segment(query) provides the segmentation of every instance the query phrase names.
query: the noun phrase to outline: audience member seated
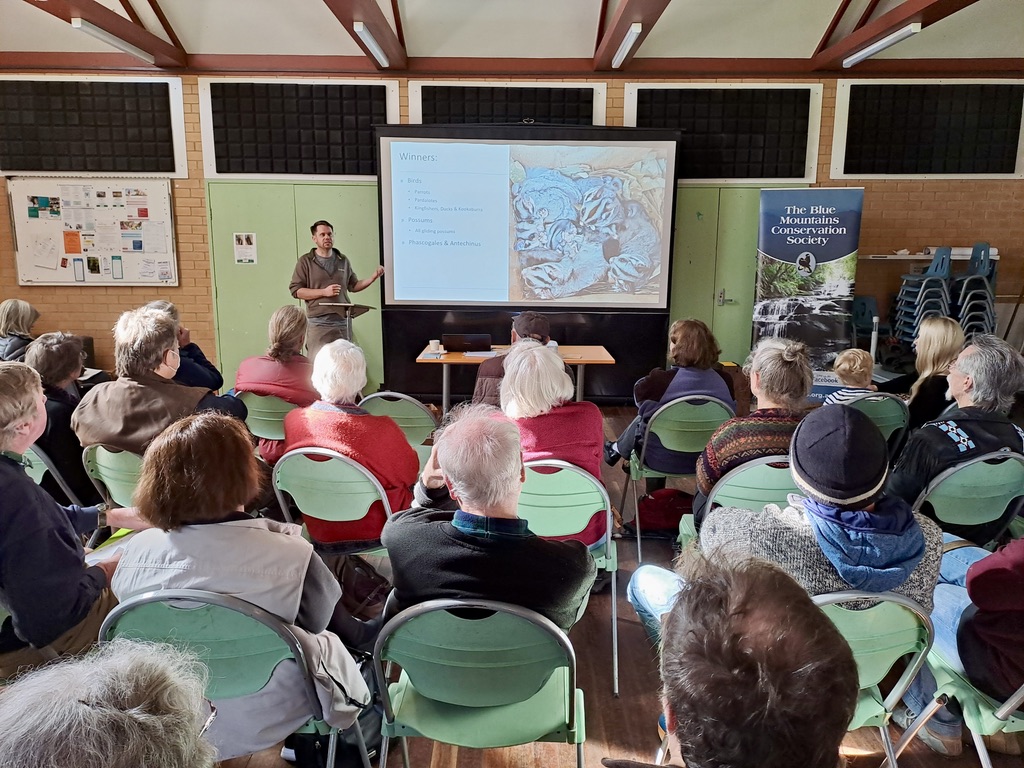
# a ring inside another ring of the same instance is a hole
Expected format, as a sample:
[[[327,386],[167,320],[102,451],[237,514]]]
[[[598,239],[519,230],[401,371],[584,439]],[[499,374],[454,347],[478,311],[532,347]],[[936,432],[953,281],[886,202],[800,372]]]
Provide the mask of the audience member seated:
[[[265,355],[246,358],[240,363],[235,382],[234,392],[248,392],[262,396],[273,396],[300,407],[306,407],[318,400],[318,394],[311,384],[312,364],[301,352],[307,327],[306,315],[295,305],[287,305],[275,311],[271,317],[268,330],[270,344]],[[284,442],[260,438],[259,443],[260,456],[271,466],[284,454]]]
[[[138,534],[127,543],[111,587],[120,601],[160,589],[197,589],[231,595],[259,606],[292,626],[312,666],[326,673],[313,678],[325,710],[326,722],[343,729],[352,724],[369,695],[354,661],[332,630],[340,616],[342,630],[359,623],[340,608],[341,587],[297,526],[245,515],[243,506],[257,495],[260,476],[250,437],[242,422],[210,412],[188,416],[170,426],[154,440],[146,454],[136,495],[139,515],[156,527]],[[220,712],[208,735],[222,760],[271,747],[312,717],[299,668],[292,662],[279,664],[264,690],[243,697],[214,702]]]
[[[757,408],[747,416],[730,419],[717,429],[698,459],[697,468],[697,493],[693,501],[694,523],[699,528],[705,515],[707,498],[715,484],[728,472],[754,459],[789,453],[791,437],[807,406],[806,399],[812,388],[813,378],[806,346],[802,343],[779,338],[768,337],[759,341],[749,357],[745,369],[750,378],[752,393],[756,399]]]
[[[976,335],[950,367],[948,377],[948,396],[956,402],[956,409],[937,420],[928,423],[911,435],[897,462],[889,482],[888,492],[912,504],[932,480],[943,471],[974,457],[999,450],[1024,451],[1024,431],[1009,420],[1006,414],[1012,406],[1016,393],[1024,388],[1024,360],[1019,353],[1002,340],[990,335]]]
[[[394,594],[399,610],[434,598],[488,599],[516,604],[539,612],[566,631],[574,624],[597,573],[593,558],[579,541],[550,541],[535,536],[517,515],[518,499],[525,476],[518,428],[491,407],[478,404],[456,409],[446,427],[435,437],[436,457],[444,481],[458,507],[457,511],[416,508],[394,515],[384,527],[382,541],[389,554],[393,572]]]
[[[152,440],[166,427],[181,417],[197,411],[216,410],[243,420],[247,413],[243,402],[231,396],[215,396],[207,388],[184,386],[173,381],[180,359],[176,324],[167,312],[148,306],[122,313],[114,329],[116,380],[95,385],[83,398],[72,417],[72,425],[82,446],[101,444],[142,455]]]
[[[1000,701],[1007,700],[1024,682],[1024,646],[1020,643],[1024,632],[1024,540],[1014,540],[993,554],[979,547],[964,547],[952,550],[943,555],[932,618],[935,632],[934,648],[980,690]],[[961,753],[962,717],[943,706],[917,736],[939,754],[954,756]],[[933,699],[937,687],[933,674],[925,666],[904,697],[906,708],[894,712],[894,720],[905,729]],[[984,738],[989,750],[1015,755],[1022,753],[1017,734],[1001,734]],[[946,533],[947,542],[962,541]]]
[[[472,398],[472,402],[500,407],[500,387],[505,371],[506,357],[504,353],[484,360],[477,368],[477,375]],[[519,341],[530,340],[535,341],[542,345],[547,345],[550,341],[550,325],[548,317],[535,311],[526,311],[514,316],[511,333],[511,343],[513,348]],[[572,382],[572,373],[568,365],[563,365],[564,369]]]
[[[852,348],[843,351],[838,354],[833,364],[833,371],[843,387],[827,396],[824,401],[825,405],[847,403],[859,397],[876,392],[878,388],[872,384],[873,368],[873,362],[869,352],[861,349]]]
[[[639,449],[648,422],[659,407],[677,398],[692,395],[704,395],[720,399],[735,411],[736,405],[730,388],[731,379],[716,369],[721,349],[706,323],[695,319],[685,319],[674,322],[669,333],[669,355],[674,365],[668,370],[656,369],[634,385],[634,398],[638,408],[638,415],[614,443],[609,441],[605,446],[605,460],[613,466],[623,457],[628,458],[633,451]],[[676,474],[692,474],[695,470],[698,454],[680,454],[664,448],[655,435],[648,443],[645,459],[646,465],[655,470]],[[665,486],[662,479],[648,481],[648,489]]]
[[[718,564],[699,559],[684,574],[685,583],[665,621],[660,659],[664,712],[673,762],[692,768],[835,768],[842,763],[838,752],[857,704],[859,686],[858,669],[847,642],[830,620],[795,581],[778,568],[759,560],[745,560],[734,565]],[[607,768],[638,768],[645,763],[604,759]]]
[[[18,299],[7,299],[0,303],[0,359],[7,361],[23,361],[28,346],[32,340],[31,329],[40,316],[38,311],[26,302]]]
[[[793,435],[790,453],[790,471],[794,481],[807,497],[791,496],[785,509],[771,503],[757,511],[723,507],[709,510],[699,534],[699,548],[710,557],[759,558],[779,565],[813,595],[856,589],[871,592],[895,591],[916,601],[930,612],[942,549],[942,532],[926,517],[914,514],[903,499],[882,495],[890,467],[885,438],[866,414],[843,404],[813,410],[801,421]],[[652,637],[657,637],[661,616],[669,609],[681,583],[680,576],[661,568],[645,565],[636,570],[626,593]]]
[[[79,659],[67,660],[28,674],[0,692],[0,765],[45,768],[70,765],[78,768],[213,768],[215,752],[203,736],[211,714],[204,699],[206,670],[196,659],[172,647],[117,639]]]
[[[107,588],[117,565],[117,555],[87,568],[80,535],[107,524],[119,527],[142,527],[130,510],[101,511],[99,507],[60,506],[26,474],[19,458],[43,433],[47,419],[44,396],[39,375],[25,363],[0,363],[0,490],[0,604],[9,614],[0,625],[0,681],[23,669],[39,666],[55,655],[77,654],[95,643],[102,620],[117,602]]]
[[[915,366],[918,373],[899,377],[878,385],[878,391],[899,394],[909,393],[908,408],[910,413],[909,428],[915,430],[930,421],[939,417],[948,406],[947,387],[947,377],[951,366],[964,346],[965,336],[960,326],[953,318],[930,316],[921,321],[913,346],[916,354]]]
[[[82,460],[82,448],[71,426],[72,415],[81,398],[76,382],[83,368],[83,351],[81,338],[72,335],[59,332],[40,335],[30,346],[24,360],[40,374],[46,401],[47,425],[36,445],[48,455],[79,501],[88,504],[99,504],[102,499],[86,473]],[[41,484],[60,504],[71,503],[57,482],[48,471]]]
[[[173,303],[165,300],[155,300],[144,306],[166,312],[171,316],[177,328],[177,337],[179,353],[179,366],[174,376],[174,381],[189,387],[199,387],[214,391],[220,390],[224,382],[220,371],[210,362],[197,344],[191,341],[190,330],[181,323],[179,311]]]
[[[603,439],[603,423],[600,409],[591,402],[573,402],[573,384],[565,372],[561,358],[552,350],[532,341],[522,340],[507,355],[500,394],[503,412],[519,427],[523,461],[558,459],[576,465],[600,480]],[[417,504],[439,508],[454,509],[437,463],[435,450],[428,461],[413,491]],[[602,542],[605,531],[605,515],[598,512],[583,531],[571,537],[591,546]]]
[[[392,512],[408,508],[412,501],[412,488],[419,470],[419,458],[400,429],[390,417],[371,415],[356,405],[367,382],[365,357],[361,349],[351,342],[339,339],[320,348],[313,363],[312,383],[321,398],[309,407],[291,411],[284,420],[285,452],[299,448],[316,447],[334,450],[359,463],[377,478],[385,490]],[[311,536],[318,544],[331,544],[326,550],[337,554],[363,549],[378,540],[386,518],[383,505],[378,502],[372,506],[368,515],[359,521],[338,524],[309,518],[304,521]]]

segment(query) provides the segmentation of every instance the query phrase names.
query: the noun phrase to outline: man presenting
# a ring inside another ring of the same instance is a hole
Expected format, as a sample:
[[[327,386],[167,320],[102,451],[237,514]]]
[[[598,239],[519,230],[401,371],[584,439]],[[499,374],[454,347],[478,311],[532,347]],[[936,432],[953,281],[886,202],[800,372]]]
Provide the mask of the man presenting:
[[[349,303],[348,291],[359,292],[369,287],[385,272],[383,266],[378,266],[371,277],[360,280],[353,271],[348,258],[333,247],[333,226],[325,220],[318,220],[310,228],[315,247],[299,258],[292,276],[289,289],[292,296],[305,301],[308,324],[306,339],[307,355],[312,359],[321,347],[334,340],[350,337],[349,320],[337,312],[338,308],[324,303]]]

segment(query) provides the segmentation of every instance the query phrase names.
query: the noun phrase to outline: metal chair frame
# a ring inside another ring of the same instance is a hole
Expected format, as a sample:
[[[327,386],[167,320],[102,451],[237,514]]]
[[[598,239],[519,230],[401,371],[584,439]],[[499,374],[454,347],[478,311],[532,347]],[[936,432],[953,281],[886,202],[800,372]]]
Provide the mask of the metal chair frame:
[[[889,446],[900,447],[909,429],[910,414],[907,404],[898,396],[891,393],[876,392],[858,396],[844,404],[861,410],[858,404],[871,402],[878,403],[890,401],[894,403],[897,410],[902,415],[902,426],[895,427],[887,434],[879,427]],[[895,462],[896,456],[890,456],[890,461]],[[864,412],[871,417],[871,413],[865,410]]]
[[[82,502],[73,491],[51,458],[37,445],[32,445],[25,453],[23,457],[27,462],[26,470],[29,475],[37,484],[41,483],[44,474],[48,471],[71,503],[82,507]],[[43,468],[41,472],[34,472],[32,464],[34,457],[38,459]]]
[[[182,589],[152,591],[140,594],[118,604],[104,620],[99,631],[99,643],[107,642],[115,636],[117,622],[123,615],[140,606],[155,603],[172,603],[176,601],[204,605],[210,605],[239,613],[259,623],[274,632],[287,646],[302,675],[304,694],[313,714],[313,720],[323,722],[323,712],[306,655],[288,625],[275,615],[251,603],[229,595],[224,595],[204,590]],[[357,719],[351,727],[356,736],[363,768],[371,768],[361,728]],[[331,726],[326,766],[332,768],[335,764],[337,748],[338,729]],[[158,639],[180,647],[189,648],[188,638],[175,637]],[[189,610],[183,605],[180,610]],[[142,639],[157,639],[149,637]]]

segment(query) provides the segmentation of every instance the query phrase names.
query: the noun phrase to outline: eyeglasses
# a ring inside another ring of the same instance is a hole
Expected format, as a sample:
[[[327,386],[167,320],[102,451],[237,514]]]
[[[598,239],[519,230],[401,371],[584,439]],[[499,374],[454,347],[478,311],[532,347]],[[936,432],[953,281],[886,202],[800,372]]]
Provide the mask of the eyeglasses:
[[[210,712],[199,732],[199,737],[201,738],[206,734],[216,718],[217,714],[217,708],[211,700],[207,699],[205,701],[209,708]]]

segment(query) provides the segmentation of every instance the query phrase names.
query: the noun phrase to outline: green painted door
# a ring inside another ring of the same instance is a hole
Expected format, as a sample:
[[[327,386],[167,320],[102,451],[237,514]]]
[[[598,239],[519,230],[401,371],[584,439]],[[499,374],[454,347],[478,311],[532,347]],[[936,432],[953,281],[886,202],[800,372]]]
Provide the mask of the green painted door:
[[[716,188],[684,187],[677,190],[672,279],[670,298],[670,313],[672,320],[687,318],[699,319],[711,326],[714,321],[714,301],[719,230],[719,204],[720,190]]]
[[[280,306],[294,302],[287,289],[296,258],[293,189],[291,184],[210,181],[207,185],[215,317],[219,365],[227,386],[232,386],[239,362],[246,357],[263,354],[267,346],[267,325],[271,314]],[[234,233],[256,233],[257,264],[235,264],[234,257]]]
[[[362,279],[372,274],[380,262],[378,195],[376,183],[294,184],[294,230],[296,234],[295,254],[307,252],[313,246],[309,228],[314,221],[323,219],[331,222],[334,228],[335,248],[347,255],[357,276]],[[353,303],[367,305],[374,308],[353,322],[353,341],[363,349],[367,363],[367,394],[378,390],[383,380],[383,354],[381,312],[381,292],[382,280],[378,280],[373,286],[359,293],[350,293],[349,298]]]
[[[718,221],[717,256],[715,268],[713,319],[712,329],[722,349],[721,360],[742,364],[750,350],[756,271],[757,238],[760,192],[759,188],[721,188]]]

